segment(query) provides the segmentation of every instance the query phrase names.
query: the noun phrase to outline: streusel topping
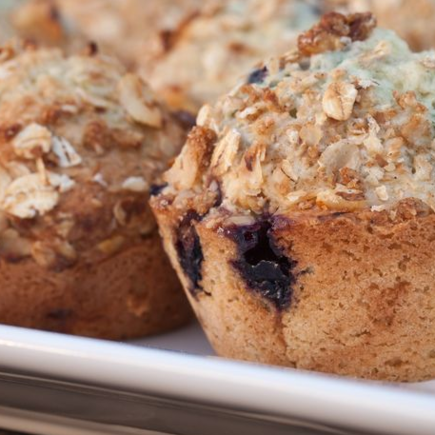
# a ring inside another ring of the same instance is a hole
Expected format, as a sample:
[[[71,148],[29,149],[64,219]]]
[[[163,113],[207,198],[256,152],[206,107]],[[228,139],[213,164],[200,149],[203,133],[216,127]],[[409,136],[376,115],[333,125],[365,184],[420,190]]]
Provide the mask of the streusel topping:
[[[184,131],[178,121],[156,99],[148,85],[136,75],[129,73],[115,60],[96,54],[91,50],[90,54],[66,57],[57,49],[38,49],[32,46],[16,43],[0,48],[0,253],[16,259],[31,254],[39,262],[44,263],[41,252],[50,252],[49,258],[57,259],[53,252],[75,258],[82,250],[95,249],[106,255],[117,249],[129,238],[140,237],[153,229],[155,224],[147,205],[150,185],[161,182],[161,174],[179,150],[184,138]]]
[[[375,28],[375,21],[370,13],[347,15],[331,13],[324,16],[316,26],[299,37],[298,49],[266,62],[258,68],[254,79],[252,74],[214,105],[205,105],[198,114],[196,134],[191,137],[166,177],[171,186],[167,191],[176,190],[179,202],[194,192],[209,190],[218,186],[223,207],[262,213],[271,213],[312,209],[354,211],[362,209],[383,210],[406,198],[417,198],[435,209],[435,187],[433,169],[435,161],[435,146],[433,124],[435,116],[435,51],[413,53],[394,32]],[[207,151],[197,136],[212,132],[216,139]]]

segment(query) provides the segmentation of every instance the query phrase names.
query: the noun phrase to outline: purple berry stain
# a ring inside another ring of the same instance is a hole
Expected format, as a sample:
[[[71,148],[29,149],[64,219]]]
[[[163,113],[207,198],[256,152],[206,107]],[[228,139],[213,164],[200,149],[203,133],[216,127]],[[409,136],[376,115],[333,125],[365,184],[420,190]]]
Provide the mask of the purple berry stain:
[[[189,289],[192,295],[196,296],[200,292],[204,290],[201,285],[202,275],[202,263],[204,258],[199,237],[194,226],[194,222],[200,221],[201,217],[195,211],[191,210],[185,215],[180,224],[177,231],[177,235],[176,248],[181,268],[188,279],[190,284]]]
[[[241,275],[249,288],[260,294],[274,304],[278,310],[282,310],[290,306],[293,290],[293,286],[296,282],[296,275],[291,272],[296,267],[297,262],[286,257],[281,251],[275,243],[271,229],[271,223],[266,220],[247,226],[235,226],[226,229],[226,235],[237,243],[239,254],[239,258],[232,261],[232,265]]]
[[[268,70],[266,66],[263,67],[252,71],[248,77],[247,82],[249,84],[258,84],[263,82],[263,81],[266,77],[268,73]]]

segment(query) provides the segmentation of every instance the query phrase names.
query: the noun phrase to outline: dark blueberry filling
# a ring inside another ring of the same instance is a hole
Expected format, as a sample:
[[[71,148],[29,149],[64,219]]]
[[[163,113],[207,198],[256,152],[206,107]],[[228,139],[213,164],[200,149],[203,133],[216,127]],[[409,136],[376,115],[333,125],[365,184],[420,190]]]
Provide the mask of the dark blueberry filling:
[[[300,65],[301,70],[308,70],[310,68],[311,62],[310,58],[304,58],[306,59],[302,59],[299,63],[299,67]]]
[[[194,221],[200,221],[201,217],[194,211],[189,211],[185,216],[179,226],[177,232],[176,248],[180,264],[185,274],[188,278],[190,282],[190,292],[195,295],[204,290],[199,282],[202,280],[202,263],[204,258],[199,237],[193,224]]]
[[[169,184],[166,183],[162,183],[164,184],[154,184],[150,186],[150,191],[149,189],[150,195],[151,196],[155,196],[159,195],[164,188]]]
[[[263,68],[257,69],[251,72],[252,73],[248,76],[247,83],[250,84],[255,84],[262,83],[268,73],[267,67],[265,65]]]
[[[271,223],[268,221],[261,221],[249,226],[237,226],[227,229],[226,235],[231,238],[237,243],[239,251],[239,259],[232,261],[232,264],[245,280],[249,288],[259,293],[270,301],[280,310],[290,306],[293,289],[291,288],[296,282],[296,277],[292,272],[298,262],[286,257],[280,250],[275,243],[271,229]]]
[[[189,130],[195,126],[196,124],[196,117],[191,112],[184,110],[180,110],[173,112],[174,115],[176,119],[177,119],[181,126]]]
[[[215,200],[213,204],[213,207],[219,207],[221,204],[223,199],[222,195],[222,191],[221,187],[219,183],[217,183],[217,189],[216,196]]]

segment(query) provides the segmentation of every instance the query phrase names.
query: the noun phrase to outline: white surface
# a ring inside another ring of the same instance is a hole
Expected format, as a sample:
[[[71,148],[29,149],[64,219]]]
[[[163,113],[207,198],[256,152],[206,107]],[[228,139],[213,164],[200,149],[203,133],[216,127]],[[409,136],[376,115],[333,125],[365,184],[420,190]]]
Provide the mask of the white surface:
[[[166,334],[159,335],[138,340],[133,340],[128,343],[139,346],[146,346],[166,350],[173,350],[196,355],[202,355],[207,356],[214,355],[214,352],[203,332],[197,323],[192,323],[192,324],[179,330]]]
[[[349,380],[311,373],[229,361],[214,357],[208,358],[175,352],[158,350],[129,345],[75,337],[4,326],[0,326],[0,364],[3,369],[18,369],[75,381],[95,383],[103,386],[184,399],[215,406],[222,406],[272,416],[277,419],[293,417],[315,422],[394,435],[433,435],[435,431],[435,396],[433,387],[428,394],[419,389],[431,389],[430,385],[401,386]],[[201,332],[192,326],[173,335],[168,335],[139,342],[181,349],[209,352],[209,348]]]

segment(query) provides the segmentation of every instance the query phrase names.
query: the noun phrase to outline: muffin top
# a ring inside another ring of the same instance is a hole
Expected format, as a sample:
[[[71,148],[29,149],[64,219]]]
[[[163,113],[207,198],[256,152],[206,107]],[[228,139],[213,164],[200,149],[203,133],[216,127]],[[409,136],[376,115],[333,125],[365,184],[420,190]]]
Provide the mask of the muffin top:
[[[164,175],[169,184],[164,193],[174,197],[174,204],[182,209],[190,202],[190,207],[203,210],[212,208],[217,202],[227,210],[244,213],[267,214],[314,210],[321,211],[354,211],[363,210],[382,211],[407,198],[416,198],[435,210],[434,159],[435,51],[412,53],[404,41],[391,31],[376,28],[375,20],[370,13],[344,15],[329,12],[313,28],[299,36],[298,49],[267,61],[215,104],[203,106],[198,116],[197,125],[172,168]]]
[[[153,87],[164,93],[170,105],[197,111],[204,102],[214,102],[219,96],[233,87],[239,77],[250,70],[258,62],[271,56],[277,55],[294,48],[298,33],[312,25],[320,15],[319,1],[290,0],[226,0],[224,1],[208,1],[202,9],[188,20],[183,21],[173,32],[166,32],[161,40],[160,48],[152,59],[145,59],[142,66],[143,74]]]
[[[146,236],[155,226],[147,204],[150,187],[153,183],[159,183],[160,175],[168,167],[168,161],[176,155],[185,139],[184,128],[155,98],[149,87],[137,76],[127,72],[116,60],[95,54],[95,47],[90,45],[88,54],[66,57],[58,49],[39,49],[27,44],[19,43],[1,47],[0,54],[0,254],[13,261],[31,255],[38,263],[57,268],[74,263],[81,254],[92,258],[108,256],[123,246],[126,240]]]

